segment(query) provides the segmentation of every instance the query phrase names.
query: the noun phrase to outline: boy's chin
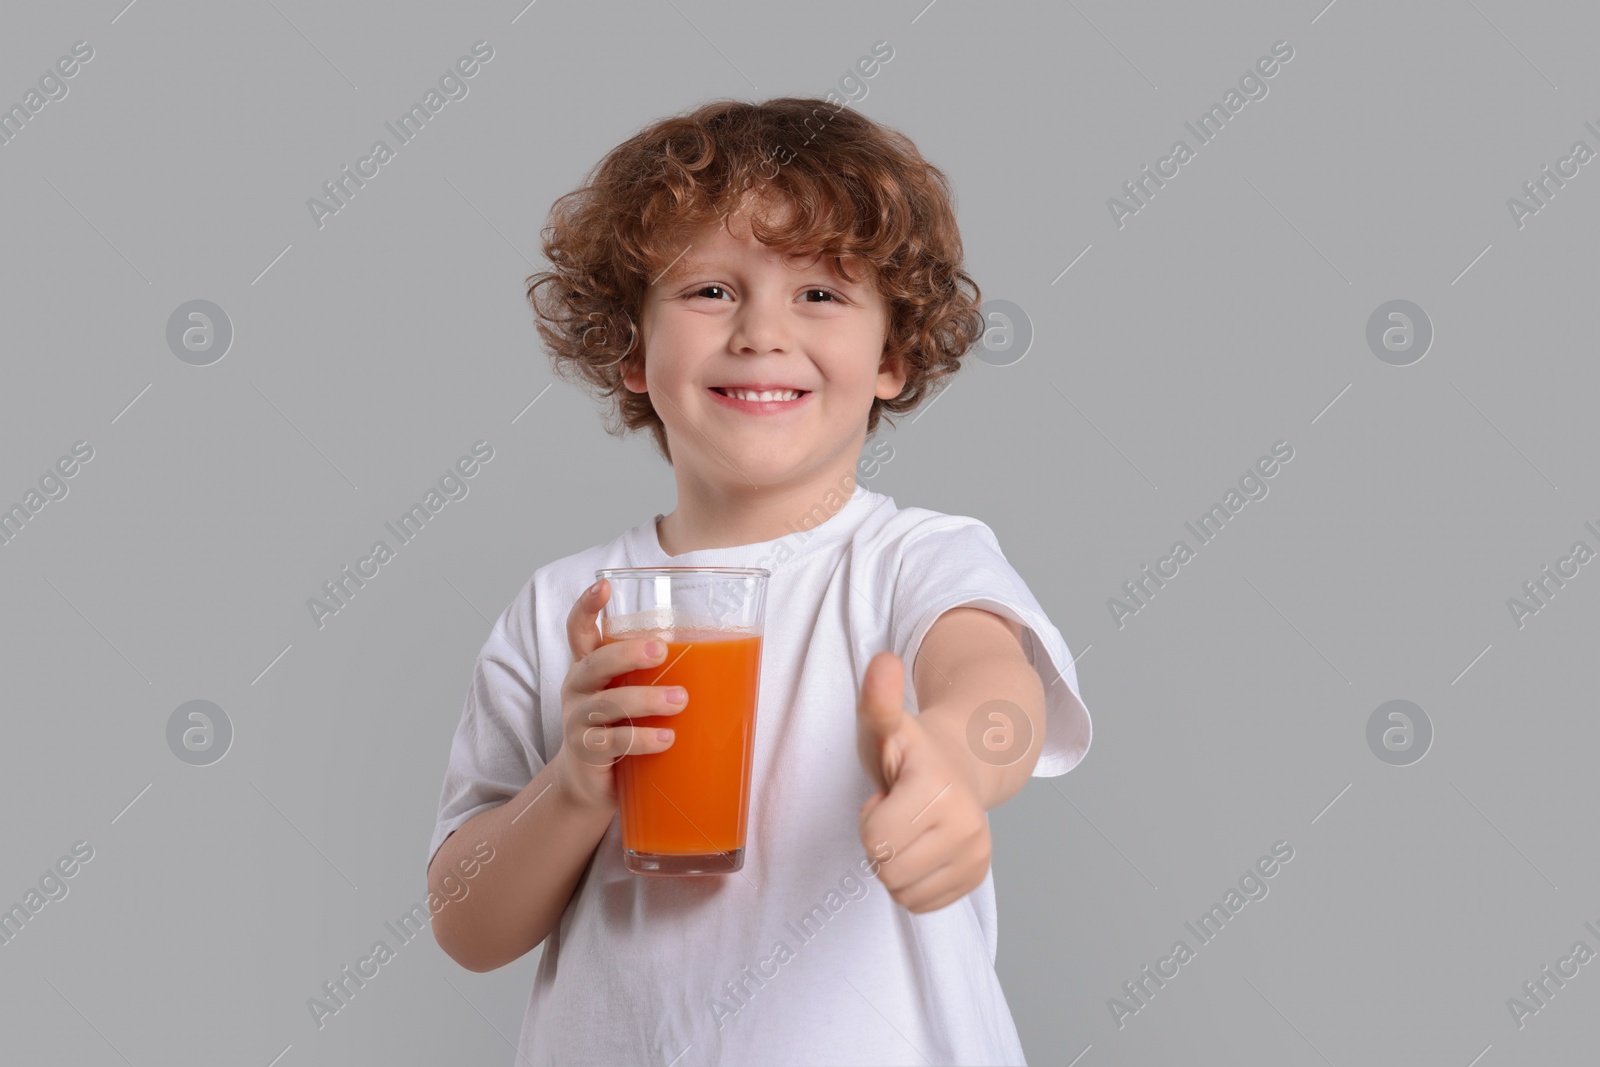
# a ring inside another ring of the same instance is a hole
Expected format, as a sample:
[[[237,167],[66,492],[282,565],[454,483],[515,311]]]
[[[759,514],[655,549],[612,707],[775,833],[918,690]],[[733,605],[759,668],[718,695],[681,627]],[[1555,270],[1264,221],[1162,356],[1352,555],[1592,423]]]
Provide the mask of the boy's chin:
[[[722,442],[717,442],[726,457],[713,453],[705,472],[708,479],[720,485],[731,494],[763,492],[803,481],[812,468],[792,449],[757,447],[733,448]]]

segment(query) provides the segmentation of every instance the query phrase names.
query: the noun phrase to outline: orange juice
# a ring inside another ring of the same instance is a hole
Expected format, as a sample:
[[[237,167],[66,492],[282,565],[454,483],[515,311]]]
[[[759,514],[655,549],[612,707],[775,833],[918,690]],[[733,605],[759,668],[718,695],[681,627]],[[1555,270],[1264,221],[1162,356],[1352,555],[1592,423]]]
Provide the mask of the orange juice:
[[[745,846],[762,637],[738,632],[678,630],[658,635],[668,646],[662,664],[619,675],[608,688],[638,685],[662,686],[681,685],[689,699],[678,714],[648,716],[628,720],[632,725],[651,728],[666,727],[675,731],[674,743],[664,752],[621,757],[615,768],[624,850],[655,855],[699,855],[736,852]],[[637,636],[625,633],[612,640]]]

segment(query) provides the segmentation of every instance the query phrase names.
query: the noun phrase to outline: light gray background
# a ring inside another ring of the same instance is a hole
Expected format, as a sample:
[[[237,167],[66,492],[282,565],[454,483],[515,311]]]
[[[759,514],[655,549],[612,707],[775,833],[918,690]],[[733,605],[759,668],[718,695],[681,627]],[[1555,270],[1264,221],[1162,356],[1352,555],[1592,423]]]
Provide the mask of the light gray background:
[[[908,134],[953,179],[972,272],[986,296],[1024,307],[1037,336],[1020,363],[968,366],[922,415],[882,432],[895,454],[869,484],[908,504],[984,518],[1072,646],[1096,733],[1088,760],[1064,779],[1038,780],[993,815],[1002,979],[1032,1064],[1511,1065],[1590,1063],[1596,1055],[1600,963],[1591,963],[1519,1030],[1505,1002],[1600,923],[1592,674],[1600,564],[1590,564],[1519,630],[1505,602],[1600,522],[1593,425],[1595,243],[1600,163],[1591,163],[1519,230],[1505,203],[1600,121],[1594,14],[1579,4],[1310,2],[756,5],[679,0],[608,10],[557,1],[429,4],[113,0],[89,5],[7,4],[0,33],[0,103],[12,104],[80,38],[96,55],[0,154],[4,225],[0,501],[9,507],[78,439],[96,456],[0,555],[3,641],[0,904],[9,908],[79,839],[96,855],[0,954],[0,1062],[83,1064],[509,1063],[537,958],[474,975],[419,938],[319,1031],[305,1002],[419,899],[444,763],[474,659],[492,619],[538,566],[674,506],[671,474],[642,439],[609,439],[587,397],[552,378],[522,297],[548,206],[609,148],[649,121],[717,96],[823,95],[879,39],[895,48],[858,109]],[[480,438],[497,451],[470,488],[319,631],[304,604]],[[481,38],[494,60],[321,231],[304,205]],[[1296,450],[1269,487],[1120,630],[1105,605],[1281,439]],[[1106,1001],[1159,956],[1277,840],[1296,856],[1198,957],[1119,1030]],[[1105,205],[1281,39],[1296,51],[1255,101],[1120,230]],[[193,298],[220,304],[237,331],[229,354],[208,368],[180,363],[164,341],[168,315]],[[225,760],[193,768],[167,749],[167,717],[192,698],[219,703],[236,731]],[[1437,332],[1424,360],[1395,368],[1367,348],[1367,316],[1392,298],[1420,304]],[[1367,717],[1388,699],[1416,701],[1436,730],[1425,760],[1391,767],[1367,748]]]

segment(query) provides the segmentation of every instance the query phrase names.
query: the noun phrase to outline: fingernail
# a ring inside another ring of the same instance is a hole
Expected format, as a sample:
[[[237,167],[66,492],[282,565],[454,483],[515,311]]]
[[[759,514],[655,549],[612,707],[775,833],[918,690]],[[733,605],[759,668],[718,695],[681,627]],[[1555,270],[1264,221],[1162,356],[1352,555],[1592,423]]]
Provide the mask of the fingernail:
[[[686,690],[682,687],[671,687],[666,694],[666,698],[670,703],[677,704],[683,704],[687,698]]]
[[[674,732],[669,729],[658,729],[658,739],[662,741],[671,741],[674,736]]]
[[[592,596],[598,594],[601,586],[601,581],[597,580],[594,584],[590,586],[585,595]]]
[[[665,647],[663,642],[653,640],[647,643],[645,651],[649,656],[656,657],[663,655],[665,651]]]

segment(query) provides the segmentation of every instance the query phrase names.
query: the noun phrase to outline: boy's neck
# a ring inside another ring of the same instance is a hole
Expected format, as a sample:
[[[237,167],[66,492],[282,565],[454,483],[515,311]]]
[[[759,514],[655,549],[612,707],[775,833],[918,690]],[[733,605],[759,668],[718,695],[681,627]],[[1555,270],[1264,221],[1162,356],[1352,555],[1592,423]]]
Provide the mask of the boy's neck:
[[[655,523],[658,541],[668,557],[705,549],[734,547],[773,540],[799,530],[809,530],[836,514],[851,499],[856,487],[854,464],[838,472],[830,472],[800,485],[753,488],[746,482],[742,486],[722,486],[680,477],[678,507]]]

